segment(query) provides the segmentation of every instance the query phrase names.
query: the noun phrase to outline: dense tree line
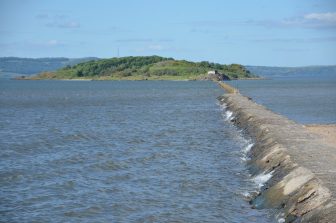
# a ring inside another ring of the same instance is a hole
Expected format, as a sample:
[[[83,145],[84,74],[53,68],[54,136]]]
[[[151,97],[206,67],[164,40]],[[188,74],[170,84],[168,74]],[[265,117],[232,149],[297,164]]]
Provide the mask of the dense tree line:
[[[187,79],[191,79],[194,77],[199,77],[202,75],[206,75],[209,70],[216,70],[227,75],[232,78],[244,78],[252,76],[248,70],[246,70],[244,66],[237,64],[225,65],[217,63],[211,63],[206,61],[200,62],[191,62],[183,60],[175,60],[172,58],[168,58],[156,56],[146,56],[142,57],[128,57],[105,59],[80,63],[73,66],[67,66],[55,72],[55,78],[94,78],[101,77],[105,79],[122,79],[126,77],[137,77],[143,79],[166,76],[184,77]]]

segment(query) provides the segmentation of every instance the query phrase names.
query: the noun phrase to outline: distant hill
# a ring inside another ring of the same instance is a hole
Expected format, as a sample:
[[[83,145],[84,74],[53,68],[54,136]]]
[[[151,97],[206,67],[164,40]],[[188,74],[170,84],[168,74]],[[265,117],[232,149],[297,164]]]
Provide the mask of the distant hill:
[[[24,75],[28,76],[40,73],[46,71],[54,71],[68,65],[72,66],[79,63],[88,61],[93,60],[99,59],[94,57],[80,58],[72,58],[74,59],[60,57],[62,58],[29,58],[7,57],[0,57],[0,76],[12,77],[17,76]]]
[[[311,77],[316,78],[325,77],[329,77],[331,76],[336,77],[336,65],[332,65],[330,66],[317,66],[295,67],[278,67],[256,66],[245,66],[247,69],[251,71],[251,72],[263,77],[270,78],[292,77]]]
[[[85,62],[74,65],[68,65],[65,67],[53,72],[44,72],[32,78],[33,79],[83,79],[106,80],[187,80],[199,80],[208,78],[208,71],[215,70],[220,74],[227,76],[231,79],[256,77],[248,71],[244,66],[237,64],[226,65],[215,63],[205,62],[193,62],[182,60],[176,60],[172,58],[168,58],[157,56],[139,56],[137,57],[128,57],[104,59]]]
[[[221,73],[228,75],[231,79],[256,77],[255,75],[267,78],[310,77],[314,78],[329,77],[336,77],[336,65],[332,66],[284,67],[250,66],[243,66],[238,64],[224,65],[215,63],[203,62],[191,62],[183,60],[175,60],[172,58],[154,56],[150,57],[131,57],[104,59],[100,59],[95,57],[77,58],[36,58],[0,57],[0,78],[10,78],[22,76],[30,77],[44,72],[44,77],[40,75],[39,78],[76,78],[99,79],[203,79],[208,70],[217,70]]]

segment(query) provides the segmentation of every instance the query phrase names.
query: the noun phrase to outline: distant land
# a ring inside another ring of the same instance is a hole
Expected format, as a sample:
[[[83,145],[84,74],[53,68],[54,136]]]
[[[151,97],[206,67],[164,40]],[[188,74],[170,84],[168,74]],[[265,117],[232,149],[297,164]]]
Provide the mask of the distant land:
[[[171,58],[167,58],[154,56],[155,57],[131,57],[106,59],[102,59],[94,57],[76,58],[30,58],[8,57],[0,57],[0,78],[12,78],[24,76],[28,78],[42,73],[46,76],[40,78],[69,79],[73,78],[88,79],[202,79],[207,71],[214,69],[218,70],[222,72],[232,79],[241,78],[249,78],[257,76],[268,78],[295,77],[315,77],[336,76],[336,65],[324,66],[288,67],[250,66],[251,65],[244,66],[237,64],[227,65],[205,62],[191,62],[183,60],[175,60]],[[148,59],[143,65],[139,64],[139,58],[152,58],[152,62]],[[96,68],[93,73],[87,73],[90,66]],[[105,75],[110,72],[111,76]],[[110,68],[115,66],[115,70]],[[130,65],[134,62],[136,64]]]
[[[47,71],[54,71],[68,65],[72,66],[79,63],[94,60],[98,60],[99,58],[92,57],[78,58],[67,58],[63,57],[57,58],[30,58],[8,57],[0,57],[0,77],[5,78],[11,78],[24,75],[27,76],[35,75],[42,72]]]
[[[184,60],[174,60],[176,59],[157,56],[137,56],[135,57],[127,57],[92,60],[80,63],[74,65],[68,64],[54,71],[44,71],[37,75],[21,75],[20,79],[31,79],[35,80],[46,79],[77,79],[100,80],[208,80],[239,79],[256,78],[257,76],[252,74],[243,66],[239,64],[233,64],[227,65],[209,62],[205,61],[201,62],[192,62]],[[48,69],[48,65],[46,63],[40,68]],[[207,73],[212,70],[214,72]]]

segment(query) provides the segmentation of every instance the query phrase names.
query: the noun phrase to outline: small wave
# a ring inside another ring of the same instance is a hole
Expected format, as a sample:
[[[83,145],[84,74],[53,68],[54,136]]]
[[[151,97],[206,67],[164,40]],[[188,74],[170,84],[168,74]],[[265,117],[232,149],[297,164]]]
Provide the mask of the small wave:
[[[242,194],[241,194],[245,200],[250,200],[252,196],[251,197],[251,192],[250,192],[244,191],[246,192],[242,192]]]
[[[278,221],[278,223],[285,223],[285,219],[283,218],[279,218]]]
[[[285,214],[284,213],[280,213],[276,215],[276,220],[277,218],[278,223],[282,223],[286,222],[286,221],[284,217]]]
[[[223,103],[221,104],[220,105],[221,110],[223,110],[223,111],[227,109],[227,104]]]
[[[250,157],[246,156],[248,155],[243,154],[242,157],[240,157],[241,160],[245,162],[250,160]]]
[[[245,191],[240,193],[240,194],[243,198],[243,199],[247,201],[251,201],[252,199],[258,195],[258,191],[256,190],[253,190],[249,191]]]
[[[250,143],[248,144],[242,149],[241,154],[242,154],[241,156],[241,160],[245,161],[250,160],[249,153],[251,149],[254,145],[254,143]],[[247,140],[245,141],[249,142],[251,141]]]
[[[228,110],[225,112],[225,119],[226,121],[230,121],[234,119],[233,112]]]
[[[233,112],[227,109],[227,104],[223,103],[219,105],[221,106],[220,107],[223,112],[224,112],[223,116],[226,122],[227,121],[232,121],[234,119]]]
[[[243,153],[248,154],[253,146],[254,146],[254,143],[252,143],[248,144],[243,150]]]
[[[275,171],[270,171],[272,172],[266,173],[265,172],[260,174],[256,176],[252,179],[258,186],[259,188],[263,187],[266,182],[273,176],[273,172]]]
[[[242,156],[240,159],[245,162],[249,160],[249,158],[245,156]]]

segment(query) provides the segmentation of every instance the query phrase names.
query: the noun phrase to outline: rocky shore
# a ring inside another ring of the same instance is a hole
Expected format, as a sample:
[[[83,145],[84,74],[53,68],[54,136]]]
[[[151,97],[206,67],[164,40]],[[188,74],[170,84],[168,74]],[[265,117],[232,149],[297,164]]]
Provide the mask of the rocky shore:
[[[251,204],[256,208],[272,208],[276,209],[278,222],[336,222],[336,153],[334,147],[324,141],[325,137],[312,133],[308,128],[273,112],[235,91],[224,95],[218,98],[220,102],[228,111],[232,112],[233,116],[232,122],[243,130],[254,139],[254,144],[249,152],[249,157],[248,166],[253,177],[266,176],[268,180],[261,185],[260,192],[251,199]]]

